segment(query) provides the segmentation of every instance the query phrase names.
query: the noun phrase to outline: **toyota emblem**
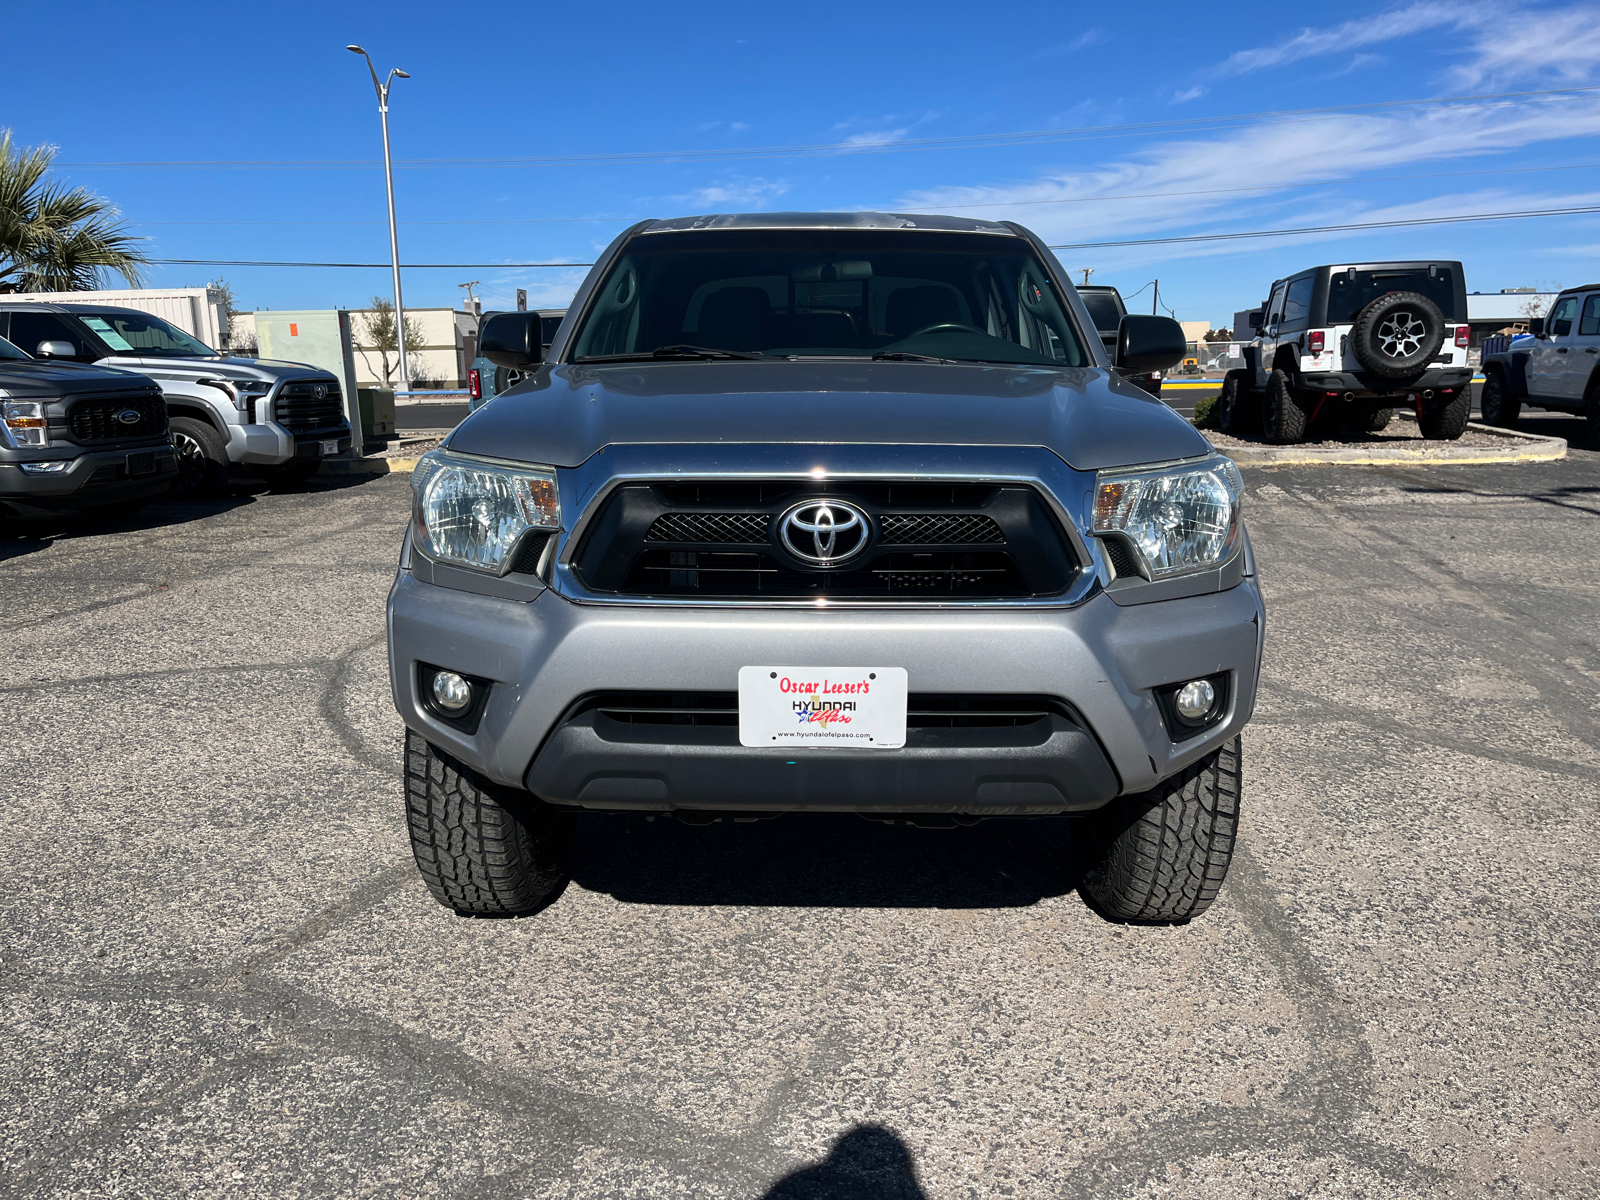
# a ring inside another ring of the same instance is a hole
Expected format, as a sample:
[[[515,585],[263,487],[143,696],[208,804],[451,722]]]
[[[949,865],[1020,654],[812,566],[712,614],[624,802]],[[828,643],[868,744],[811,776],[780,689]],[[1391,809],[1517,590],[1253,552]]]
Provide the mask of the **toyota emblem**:
[[[314,387],[314,394],[317,399],[324,399],[327,395],[327,386],[319,384]]]
[[[802,562],[825,568],[838,566],[860,554],[867,546],[870,534],[870,520],[864,511],[850,503],[831,499],[807,500],[789,509],[780,520],[780,536],[785,548]]]
[[[130,408],[119,411],[115,415],[115,419],[119,422],[126,425],[133,425],[138,423],[142,418],[142,413],[137,409]]]

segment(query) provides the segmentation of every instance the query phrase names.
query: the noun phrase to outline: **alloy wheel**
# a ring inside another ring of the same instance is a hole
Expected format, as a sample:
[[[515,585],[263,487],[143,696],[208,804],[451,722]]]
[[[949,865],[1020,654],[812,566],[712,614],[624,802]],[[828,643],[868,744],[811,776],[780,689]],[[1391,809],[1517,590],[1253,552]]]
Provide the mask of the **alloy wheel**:
[[[185,433],[174,430],[172,434],[177,463],[176,490],[187,493],[196,491],[203,485],[207,471],[207,460],[203,448],[197,440]]]
[[[1404,310],[1398,310],[1388,316],[1377,329],[1377,337],[1382,350],[1387,356],[1398,359],[1405,359],[1417,353],[1427,332],[1426,325],[1412,313]]]

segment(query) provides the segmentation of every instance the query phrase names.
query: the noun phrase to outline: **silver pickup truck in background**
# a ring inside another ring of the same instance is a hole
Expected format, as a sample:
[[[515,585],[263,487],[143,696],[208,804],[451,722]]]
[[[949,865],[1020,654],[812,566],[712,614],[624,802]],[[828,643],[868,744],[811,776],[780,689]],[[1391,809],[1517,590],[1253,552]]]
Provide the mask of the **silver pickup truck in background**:
[[[243,464],[275,486],[292,486],[316,472],[323,458],[349,450],[352,437],[339,380],[328,371],[300,363],[224,356],[160,317],[137,310],[96,304],[48,303],[3,296],[0,300],[0,334],[36,358],[98,364],[137,372],[154,380],[165,397],[178,464],[175,489],[204,496],[222,489],[231,464]]]

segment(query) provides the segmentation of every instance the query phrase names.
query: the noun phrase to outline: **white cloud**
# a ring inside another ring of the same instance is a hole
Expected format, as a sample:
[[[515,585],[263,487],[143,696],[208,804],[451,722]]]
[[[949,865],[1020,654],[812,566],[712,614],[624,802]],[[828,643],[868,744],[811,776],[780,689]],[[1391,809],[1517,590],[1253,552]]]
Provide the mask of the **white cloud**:
[[[1454,84],[1464,89],[1522,80],[1544,80],[1557,84],[1580,84],[1592,81],[1600,64],[1600,16],[1591,4],[1561,10],[1543,9],[1527,11],[1479,30],[1472,46],[1473,60],[1452,68],[1448,75]]]
[[[673,201],[686,203],[693,210],[719,209],[726,211],[746,211],[763,209],[767,203],[786,193],[790,186],[787,180],[770,180],[759,178],[735,178],[697,189],[685,195],[669,197]]]
[[[1021,221],[1052,242],[1086,242],[1185,233],[1315,225],[1384,219],[1383,186],[1318,190],[1303,187],[1390,169],[1498,153],[1527,144],[1600,134],[1600,98],[1585,97],[1564,102],[1445,108],[1397,115],[1334,115],[1312,121],[1263,125],[1225,132],[1213,138],[1168,142],[1132,157],[1080,171],[1057,171],[1020,183],[928,189],[903,196],[896,207],[902,211],[948,211]],[[1459,190],[1416,206],[1421,215],[1551,206],[1562,198],[1494,191],[1465,196]],[[1122,252],[1142,260],[1237,252],[1240,242],[1162,246]],[[1254,183],[1270,185],[1259,193],[1233,190]]]
[[[1218,75],[1235,75],[1285,65],[1308,58],[1384,42],[1438,28],[1459,28],[1489,19],[1488,6],[1420,0],[1401,9],[1360,18],[1322,29],[1305,28],[1294,36],[1270,45],[1235,52],[1215,69]],[[1494,9],[1501,19],[1516,20],[1503,5],[1497,5]]]
[[[847,136],[842,143],[848,146],[874,146],[891,144],[905,137],[909,131],[906,127],[896,129],[871,131]]]
[[[1028,61],[1038,61],[1072,54],[1086,48],[1106,42],[1109,38],[1103,29],[1096,27],[1091,27],[1068,41],[1052,45],[1036,51],[1028,56]]]
[[[1178,104],[1186,103],[1205,95],[1210,89],[1204,85],[1194,85],[1196,86],[1174,93],[1173,103]]]

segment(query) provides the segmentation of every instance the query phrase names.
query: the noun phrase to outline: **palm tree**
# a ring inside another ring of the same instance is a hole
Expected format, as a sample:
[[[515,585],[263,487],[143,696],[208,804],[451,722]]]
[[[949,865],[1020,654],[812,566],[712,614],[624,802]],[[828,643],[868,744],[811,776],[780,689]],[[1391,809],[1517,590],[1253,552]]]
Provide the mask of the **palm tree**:
[[[0,133],[0,292],[18,292],[88,290],[100,286],[107,271],[119,274],[132,286],[140,285],[148,258],[119,224],[119,211],[105,199],[82,188],[67,188],[46,178],[55,153],[53,147],[14,148],[10,130]]]

